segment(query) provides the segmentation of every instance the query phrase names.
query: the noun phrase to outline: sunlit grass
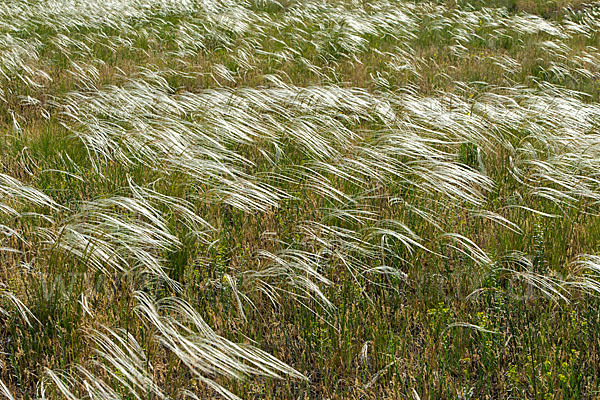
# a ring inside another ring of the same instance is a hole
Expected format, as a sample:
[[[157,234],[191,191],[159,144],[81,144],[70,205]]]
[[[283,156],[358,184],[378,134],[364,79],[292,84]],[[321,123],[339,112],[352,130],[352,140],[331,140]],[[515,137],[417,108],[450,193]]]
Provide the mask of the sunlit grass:
[[[594,398],[598,387],[600,260],[600,66],[600,4],[592,2],[490,1],[375,2],[142,0],[130,1],[7,1],[0,5],[0,118],[2,133],[0,165],[0,394],[9,399],[72,399],[337,398]]]

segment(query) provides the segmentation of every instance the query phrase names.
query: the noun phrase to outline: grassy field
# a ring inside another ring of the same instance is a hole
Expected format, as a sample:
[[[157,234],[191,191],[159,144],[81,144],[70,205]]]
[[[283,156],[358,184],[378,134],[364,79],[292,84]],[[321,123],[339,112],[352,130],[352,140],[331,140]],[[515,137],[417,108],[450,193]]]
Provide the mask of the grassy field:
[[[174,399],[600,399],[600,2],[547,0],[432,1],[198,0],[4,0],[0,5],[0,392],[7,399],[129,400]]]

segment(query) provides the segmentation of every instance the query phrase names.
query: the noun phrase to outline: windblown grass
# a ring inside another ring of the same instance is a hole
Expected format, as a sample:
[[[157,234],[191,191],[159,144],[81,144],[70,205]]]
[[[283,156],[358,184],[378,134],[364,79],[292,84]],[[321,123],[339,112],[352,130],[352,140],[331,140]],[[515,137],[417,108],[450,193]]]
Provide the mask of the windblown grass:
[[[41,1],[10,0],[0,4],[0,120],[3,130],[0,154],[0,394],[9,399],[55,399],[356,398],[596,398],[599,389],[600,199],[600,3],[577,1],[401,2],[185,0]]]

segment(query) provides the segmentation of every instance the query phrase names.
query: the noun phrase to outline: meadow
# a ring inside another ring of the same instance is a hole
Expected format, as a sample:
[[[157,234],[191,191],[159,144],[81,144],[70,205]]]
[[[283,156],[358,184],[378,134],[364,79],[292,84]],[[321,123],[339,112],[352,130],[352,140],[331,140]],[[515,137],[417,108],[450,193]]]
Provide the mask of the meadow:
[[[0,398],[89,400],[244,399],[597,399],[600,393],[600,2],[575,0],[329,0],[5,0],[0,3]]]

